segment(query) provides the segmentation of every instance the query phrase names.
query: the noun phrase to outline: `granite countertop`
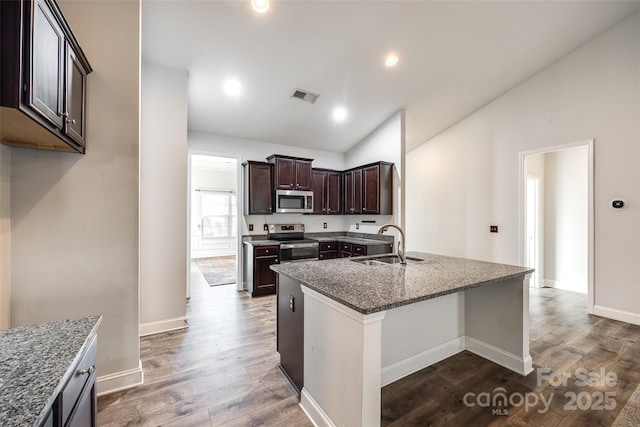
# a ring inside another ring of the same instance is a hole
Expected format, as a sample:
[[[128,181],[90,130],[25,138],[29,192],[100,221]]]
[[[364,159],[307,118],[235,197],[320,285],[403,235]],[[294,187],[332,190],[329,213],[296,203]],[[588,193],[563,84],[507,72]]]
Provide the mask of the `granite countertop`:
[[[244,240],[243,243],[244,244],[255,246],[279,246],[281,242],[280,241],[263,239],[259,240],[255,239],[257,240]]]
[[[389,241],[369,239],[365,238],[359,238],[347,236],[334,236],[332,237],[313,237],[313,239],[322,242],[329,242],[336,241],[338,242],[356,244],[369,246],[378,245],[383,245],[393,243]]]
[[[78,361],[81,354],[89,343],[88,338],[94,334],[103,316],[92,316],[80,319],[59,321],[36,325],[0,330],[0,414],[0,424],[8,426],[38,426],[44,419],[57,396],[73,372],[73,368]]]
[[[516,277],[532,272],[531,268],[414,252],[408,252],[408,256],[425,260],[406,264],[370,265],[353,262],[354,258],[327,260],[320,262],[313,261],[272,265],[270,269],[299,281],[306,286],[346,306],[363,314],[370,314],[461,291],[467,289]]]
[[[306,238],[320,242],[330,242],[334,241],[348,243],[371,246],[392,243],[392,241],[386,240],[378,240],[359,237],[343,236],[345,235],[337,236],[315,236],[311,235],[308,237],[304,236]],[[255,246],[263,246],[280,245],[281,241],[271,240],[260,238],[252,239],[243,240],[243,244]]]

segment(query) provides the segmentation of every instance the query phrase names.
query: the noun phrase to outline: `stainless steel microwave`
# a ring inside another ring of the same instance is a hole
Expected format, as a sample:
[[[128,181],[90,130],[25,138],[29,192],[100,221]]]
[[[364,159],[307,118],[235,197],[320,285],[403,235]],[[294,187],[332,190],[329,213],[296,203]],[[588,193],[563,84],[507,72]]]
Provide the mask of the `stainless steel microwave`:
[[[282,190],[276,190],[275,197],[276,213],[313,213],[313,191]]]

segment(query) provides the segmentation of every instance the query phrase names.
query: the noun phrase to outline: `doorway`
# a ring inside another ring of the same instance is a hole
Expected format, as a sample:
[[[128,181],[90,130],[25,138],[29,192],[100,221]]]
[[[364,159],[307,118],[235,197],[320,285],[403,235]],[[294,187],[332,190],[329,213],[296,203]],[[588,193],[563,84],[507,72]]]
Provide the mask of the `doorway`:
[[[189,243],[188,272],[200,272],[210,287],[219,286],[237,286],[239,281],[238,254],[239,202],[240,198],[238,193],[239,183],[238,165],[239,159],[231,156],[189,151],[189,186],[188,209]],[[187,282],[187,298],[191,296],[190,273]]]
[[[529,284],[534,287],[552,287],[587,294],[588,305],[587,312],[593,313],[594,224],[593,185],[593,140],[587,140],[520,153],[521,167],[521,260],[523,264],[536,269]]]

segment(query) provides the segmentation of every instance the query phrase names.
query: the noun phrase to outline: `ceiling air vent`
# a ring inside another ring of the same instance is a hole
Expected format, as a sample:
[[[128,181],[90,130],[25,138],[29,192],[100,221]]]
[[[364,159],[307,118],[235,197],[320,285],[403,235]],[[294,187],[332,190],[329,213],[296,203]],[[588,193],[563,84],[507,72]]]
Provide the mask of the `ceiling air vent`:
[[[304,90],[298,89],[296,89],[293,94],[292,96],[293,98],[297,98],[310,103],[314,104],[319,96],[319,95]]]

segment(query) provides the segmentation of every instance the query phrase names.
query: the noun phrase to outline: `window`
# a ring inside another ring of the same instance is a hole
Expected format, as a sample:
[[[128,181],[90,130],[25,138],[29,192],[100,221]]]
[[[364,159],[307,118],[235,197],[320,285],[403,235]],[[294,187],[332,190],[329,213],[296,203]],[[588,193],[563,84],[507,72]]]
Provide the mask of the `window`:
[[[202,238],[208,238],[231,237],[236,237],[237,221],[236,208],[237,200],[235,192],[212,191],[202,191]]]

